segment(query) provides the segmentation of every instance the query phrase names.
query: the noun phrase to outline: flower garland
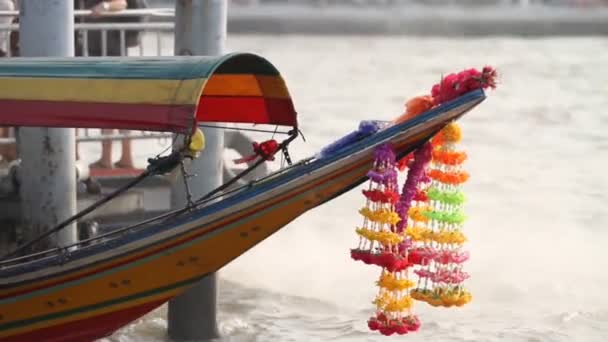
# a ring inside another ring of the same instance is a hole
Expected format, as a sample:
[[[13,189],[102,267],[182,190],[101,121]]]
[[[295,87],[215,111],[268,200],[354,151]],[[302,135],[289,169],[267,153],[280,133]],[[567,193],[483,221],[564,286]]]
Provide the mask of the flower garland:
[[[462,209],[465,199],[461,186],[470,176],[461,168],[468,155],[457,147],[462,137],[462,131],[456,123],[449,123],[432,140],[397,162],[394,152],[388,144],[377,147],[373,167],[368,174],[370,185],[363,193],[367,204],[358,212],[364,217],[363,226],[355,230],[359,237],[359,246],[351,251],[351,257],[356,260],[382,267],[380,278],[375,284],[381,289],[373,302],[377,308],[376,315],[368,320],[368,327],[385,335],[400,334],[416,331],[420,328],[420,320],[411,311],[414,299],[424,301],[433,306],[451,307],[464,305],[471,301],[472,297],[462,284],[470,276],[461,269],[470,256],[468,251],[463,251],[462,246],[467,240],[461,229],[466,218]],[[450,74],[432,88],[431,95],[419,96],[406,102],[406,112],[391,123],[398,124],[473,90],[496,87],[496,70],[485,66],[482,70],[468,69],[456,74]],[[400,195],[397,191],[397,171],[407,171],[407,177]],[[418,280],[415,284],[409,277],[409,269],[413,268]]]
[[[419,319],[410,312],[414,300],[409,296],[409,289],[416,284],[409,279],[407,270],[410,265],[407,261],[407,256],[403,254],[404,235],[396,227],[402,219],[395,210],[395,206],[399,199],[399,195],[397,191],[397,173],[395,165],[395,155],[390,145],[383,145],[376,149],[373,167],[368,173],[370,181],[369,188],[362,191],[366,199],[366,205],[358,211],[363,217],[363,225],[355,230],[359,237],[359,244],[357,248],[351,250],[351,257],[356,260],[382,267],[380,278],[376,283],[379,288],[378,294],[373,302],[377,308],[376,314],[368,320],[368,327],[372,330],[376,330],[385,335],[402,334],[418,330],[420,323]]]
[[[424,301],[433,306],[461,306],[469,302],[472,298],[471,294],[465,289],[462,283],[470,276],[462,270],[462,265],[469,257],[469,253],[462,250],[462,244],[467,240],[461,230],[465,219],[462,208],[465,198],[459,186],[469,177],[467,173],[461,169],[461,165],[466,158],[464,152],[456,150],[462,135],[460,128],[456,123],[451,123],[442,130],[434,148],[432,161],[428,174],[432,181],[426,191],[429,202],[428,209],[422,213],[428,219],[426,227],[412,226],[408,228],[407,233],[410,238],[415,241],[415,246],[410,252],[410,261],[422,267],[413,272],[420,277],[417,287],[411,291],[411,296],[417,300]],[[460,156],[457,158],[445,158],[445,156]],[[464,180],[459,182],[453,182],[455,178]]]

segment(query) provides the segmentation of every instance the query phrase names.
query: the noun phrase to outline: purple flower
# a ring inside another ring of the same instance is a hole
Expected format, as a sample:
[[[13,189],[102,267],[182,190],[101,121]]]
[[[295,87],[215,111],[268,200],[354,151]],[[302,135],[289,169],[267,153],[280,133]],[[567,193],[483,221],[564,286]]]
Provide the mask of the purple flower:
[[[432,146],[430,142],[427,142],[426,144],[419,148],[414,152],[414,158],[408,173],[406,181],[403,187],[399,202],[395,206],[400,209],[397,211],[401,219],[397,224],[397,231],[402,232],[407,225],[408,213],[411,203],[417,192],[417,187],[419,183],[425,176],[425,168],[432,158]]]

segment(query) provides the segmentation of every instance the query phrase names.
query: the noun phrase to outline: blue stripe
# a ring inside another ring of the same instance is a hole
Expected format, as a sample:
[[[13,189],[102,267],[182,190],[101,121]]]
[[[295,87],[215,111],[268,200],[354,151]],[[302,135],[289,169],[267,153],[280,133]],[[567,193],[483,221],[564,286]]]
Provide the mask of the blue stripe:
[[[103,243],[77,250],[70,254],[69,260],[80,259],[107,251],[132,242],[150,237],[154,235],[201,219],[206,216],[227,208],[241,203],[261,194],[272,190],[318,169],[327,166],[364,149],[378,145],[394,138],[415,127],[429,122],[461,106],[468,104],[474,105],[485,99],[484,91],[478,90],[466,94],[459,98],[433,109],[428,112],[413,119],[391,127],[353,144],[329,157],[296,167],[291,170],[268,181],[260,183],[244,190],[232,196],[199,209],[172,219]],[[26,265],[13,267],[7,270],[0,270],[0,277],[4,278],[66,263],[62,256],[58,255],[45,259],[36,261]],[[126,253],[134,253],[133,250]],[[185,232],[181,235],[189,233]]]
[[[108,57],[102,58],[0,58],[0,77],[28,77],[51,78],[80,78],[103,79],[155,79],[178,80],[206,78],[217,70],[221,73],[231,73],[239,65],[239,71],[250,70],[249,73],[257,73],[278,75],[278,71],[266,59],[252,54],[242,53],[232,53],[220,57],[198,56],[189,56],[138,58]],[[226,63],[225,67],[220,67]]]

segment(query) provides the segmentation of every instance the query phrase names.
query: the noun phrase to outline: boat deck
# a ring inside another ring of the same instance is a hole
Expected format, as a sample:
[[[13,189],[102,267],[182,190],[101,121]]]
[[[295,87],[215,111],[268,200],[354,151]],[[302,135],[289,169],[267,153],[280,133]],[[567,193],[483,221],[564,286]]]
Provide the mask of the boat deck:
[[[88,215],[81,221],[94,221],[99,224],[98,233],[103,233],[133,222],[158,215],[170,209],[170,182],[162,177],[151,177],[135,188],[126,192]],[[101,193],[93,193],[82,191],[83,185],[77,195],[77,207],[79,211],[92,204],[138,175],[144,170],[138,169],[90,169],[91,178],[99,184]],[[22,218],[18,194],[0,194],[0,224],[3,228],[0,232],[0,250],[10,250],[14,245],[14,240],[20,233]],[[6,175],[7,169],[0,169],[0,175]]]

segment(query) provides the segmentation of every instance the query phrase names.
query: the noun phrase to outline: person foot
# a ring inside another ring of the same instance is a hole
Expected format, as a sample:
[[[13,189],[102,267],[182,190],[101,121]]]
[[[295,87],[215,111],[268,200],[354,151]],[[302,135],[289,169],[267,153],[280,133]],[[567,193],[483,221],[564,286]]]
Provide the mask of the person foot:
[[[94,169],[110,169],[113,167],[111,163],[112,162],[108,162],[101,160],[98,161],[93,163],[89,165],[89,168]]]
[[[90,178],[86,180],[85,179],[84,183],[86,187],[87,192],[90,194],[100,194],[101,192],[101,187],[100,183]]]

